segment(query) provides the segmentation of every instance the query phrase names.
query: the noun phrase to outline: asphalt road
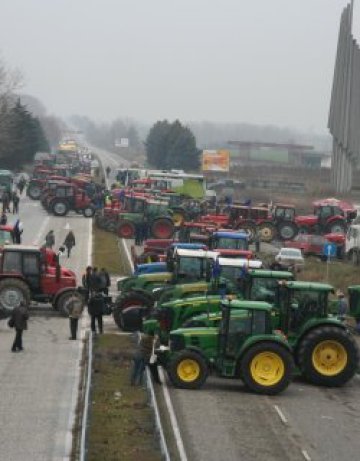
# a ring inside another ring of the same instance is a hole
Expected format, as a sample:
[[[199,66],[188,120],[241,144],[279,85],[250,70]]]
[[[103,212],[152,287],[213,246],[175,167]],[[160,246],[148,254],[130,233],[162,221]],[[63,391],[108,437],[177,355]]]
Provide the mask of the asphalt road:
[[[0,384],[1,388],[0,411],[0,461],[44,461],[68,459],[71,447],[71,431],[73,422],[72,418],[77,396],[77,382],[82,341],[68,341],[69,333],[68,320],[57,315],[50,306],[40,305],[31,312],[28,328],[23,339],[25,351],[21,353],[10,352],[14,332],[7,327],[7,321],[0,322]],[[88,262],[88,252],[91,221],[81,216],[73,215],[66,218],[49,217],[37,202],[32,201],[23,196],[20,203],[20,217],[24,225],[23,244],[42,244],[47,230],[54,229],[56,238],[56,247],[61,245],[67,232],[65,227],[68,222],[75,233],[77,244],[70,259],[63,258],[61,264],[74,270],[79,277]]]
[[[358,375],[345,387],[338,389],[327,389],[308,385],[300,381],[293,382],[284,394],[274,397],[265,397],[253,395],[247,392],[240,381],[229,380],[210,377],[203,389],[196,391],[179,390],[169,386],[170,394],[176,413],[188,461],[295,461],[299,460],[326,461],[353,461],[359,458],[360,448],[360,380]],[[116,160],[109,154],[105,155],[98,150],[99,157],[103,159],[104,167]],[[275,249],[269,246],[269,250],[274,253]]]

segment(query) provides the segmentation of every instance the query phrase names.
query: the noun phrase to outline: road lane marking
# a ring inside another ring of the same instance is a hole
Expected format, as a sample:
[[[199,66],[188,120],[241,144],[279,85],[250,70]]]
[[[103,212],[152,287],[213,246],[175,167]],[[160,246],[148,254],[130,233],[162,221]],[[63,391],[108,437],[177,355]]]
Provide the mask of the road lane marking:
[[[48,216],[46,216],[41,226],[33,243],[35,244],[33,245],[39,245],[43,234],[49,222],[50,217]]]
[[[159,373],[162,383],[162,388],[166,405],[168,410],[171,423],[175,438],[179,454],[180,460],[183,461],[187,461],[188,459],[185,450],[179,427],[173,406],[171,400],[168,388],[163,371],[161,367],[159,367]]]
[[[310,456],[306,450],[301,450],[301,452],[304,457],[306,461],[312,461]]]
[[[93,220],[91,219],[89,219],[89,236],[88,240],[87,257],[87,265],[90,266],[91,266],[92,262],[92,255],[93,239],[92,228]]]
[[[274,408],[283,424],[288,424],[288,420],[287,419],[281,410],[278,405],[273,405]]]

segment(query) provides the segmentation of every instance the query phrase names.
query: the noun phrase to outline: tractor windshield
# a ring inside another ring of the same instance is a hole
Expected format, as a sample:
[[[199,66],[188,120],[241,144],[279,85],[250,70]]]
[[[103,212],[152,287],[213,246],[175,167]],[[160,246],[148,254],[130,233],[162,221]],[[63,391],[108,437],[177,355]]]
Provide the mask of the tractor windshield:
[[[220,237],[215,240],[215,246],[214,248],[224,249],[243,250],[248,250],[248,243],[247,239],[241,239],[222,237]]]
[[[168,208],[167,204],[155,204],[151,203],[147,205],[147,215],[152,216],[158,216],[165,215],[169,214],[167,212]]]
[[[269,278],[263,277],[265,278],[253,278],[250,293],[250,299],[258,301],[265,301],[273,304],[276,300],[278,287],[278,279]]]
[[[295,217],[295,209],[293,208],[285,208],[277,207],[275,211],[275,218],[281,219],[283,220],[294,221]]]
[[[236,283],[241,276],[241,268],[237,267],[227,266],[223,266],[221,269],[221,276],[226,279],[235,283]]]
[[[178,267],[177,271],[180,276],[182,280],[197,281],[206,279],[206,262],[204,258],[184,257],[180,257],[178,263]]]
[[[327,312],[328,292],[307,290],[291,290],[289,294],[290,297],[289,301],[290,311],[290,330],[296,330],[308,320],[312,318],[325,317]]]

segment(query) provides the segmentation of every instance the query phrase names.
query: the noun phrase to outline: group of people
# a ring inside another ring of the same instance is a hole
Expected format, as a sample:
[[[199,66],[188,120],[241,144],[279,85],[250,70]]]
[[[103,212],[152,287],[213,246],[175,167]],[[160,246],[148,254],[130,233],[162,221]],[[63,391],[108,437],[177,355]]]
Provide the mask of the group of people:
[[[1,196],[2,206],[2,213],[6,215],[6,213],[18,214],[19,210],[19,207],[20,197],[15,190],[13,193],[8,192],[10,191],[4,190]],[[12,211],[10,207],[12,201]]]
[[[101,335],[103,332],[103,317],[106,307],[105,296],[109,295],[109,290],[111,283],[110,275],[104,267],[99,272],[97,267],[88,266],[85,271],[82,277],[82,283],[85,293],[85,298],[88,310],[91,320],[91,330],[95,335],[98,331]],[[72,340],[77,340],[78,321],[82,313],[82,306],[75,303],[69,315],[70,325],[70,331],[71,335],[69,339]]]
[[[72,249],[76,244],[75,236],[72,230],[70,229],[65,238],[63,244],[67,251],[67,257],[70,258]],[[55,235],[53,230],[51,230],[46,234],[45,239],[45,247],[48,248],[52,249],[55,245]]]

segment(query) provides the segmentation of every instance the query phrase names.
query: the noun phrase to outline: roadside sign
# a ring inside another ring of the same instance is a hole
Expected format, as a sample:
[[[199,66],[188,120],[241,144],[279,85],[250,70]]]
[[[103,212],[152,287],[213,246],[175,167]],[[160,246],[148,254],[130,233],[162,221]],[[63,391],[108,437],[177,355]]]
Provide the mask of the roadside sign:
[[[328,258],[335,257],[336,255],[337,248],[336,244],[332,243],[325,243],[323,249],[323,255],[327,257]]]

